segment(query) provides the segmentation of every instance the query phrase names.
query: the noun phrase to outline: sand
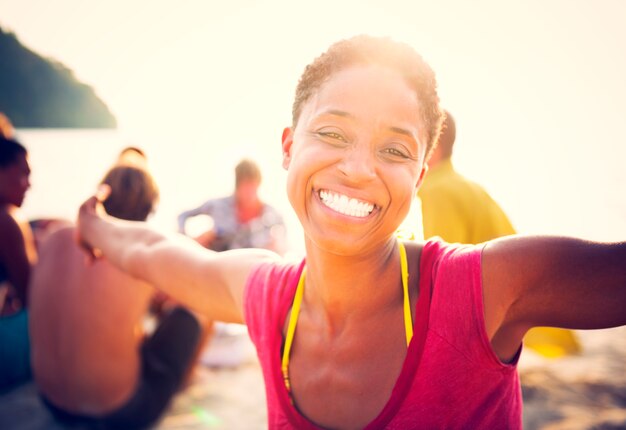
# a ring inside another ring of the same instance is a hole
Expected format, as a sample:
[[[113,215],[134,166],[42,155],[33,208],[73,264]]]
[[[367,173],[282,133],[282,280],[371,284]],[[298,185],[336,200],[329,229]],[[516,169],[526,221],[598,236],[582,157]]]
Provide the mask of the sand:
[[[520,373],[524,398],[524,421],[526,429],[565,430],[593,429],[597,430],[626,429],[626,326],[614,329],[605,330],[581,331],[577,332],[584,349],[581,354],[557,359],[546,359],[534,355],[529,351],[525,351],[520,362]]]
[[[626,327],[614,329],[578,332],[584,347],[583,354],[557,359],[545,359],[525,350],[520,363],[520,371],[525,402],[524,411],[525,429],[566,430],[595,430],[626,429]],[[211,368],[205,365],[198,366],[190,385],[175,398],[167,413],[156,428],[160,430],[189,429],[231,429],[251,430],[267,428],[264,389],[260,369],[248,340],[246,338],[238,347],[244,346],[243,363],[236,367]],[[64,429],[55,423],[39,402],[34,384],[28,383],[0,396],[0,429],[38,430],[43,429]]]

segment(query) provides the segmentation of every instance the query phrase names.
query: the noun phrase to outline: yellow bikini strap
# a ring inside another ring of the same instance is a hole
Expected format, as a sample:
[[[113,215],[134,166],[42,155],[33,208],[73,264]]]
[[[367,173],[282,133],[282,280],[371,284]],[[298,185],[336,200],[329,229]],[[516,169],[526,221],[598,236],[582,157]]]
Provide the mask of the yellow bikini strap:
[[[296,326],[300,310],[303,295],[304,283],[306,276],[306,268],[303,268],[295,294],[292,307],[287,331],[282,359],[282,372],[286,387],[290,392],[290,385],[288,369],[289,365],[289,359]]]
[[[408,347],[413,335],[413,327],[411,310],[408,287],[408,279],[409,277],[407,259],[406,250],[403,243],[399,241],[398,243],[400,252],[401,272],[404,300],[404,314],[405,330],[407,345]]]
[[[299,314],[303,296],[305,277],[306,279],[306,267],[302,272],[298,283],[293,302],[286,335],[281,367],[284,381],[288,391],[290,391],[289,366],[290,351],[292,346],[296,326]],[[403,289],[404,313],[405,330],[407,345],[408,346],[413,336],[413,327],[411,309],[408,287],[408,279],[409,277],[406,250],[402,242],[398,242],[400,254],[401,270],[401,274]]]

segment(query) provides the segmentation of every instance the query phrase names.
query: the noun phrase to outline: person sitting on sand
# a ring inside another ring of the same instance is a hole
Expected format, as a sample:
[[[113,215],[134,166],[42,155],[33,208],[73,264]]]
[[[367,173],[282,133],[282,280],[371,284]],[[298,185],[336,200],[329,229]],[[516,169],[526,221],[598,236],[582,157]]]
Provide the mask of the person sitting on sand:
[[[79,240],[90,257],[102,254],[113,264],[137,278],[150,282],[212,319],[245,323],[257,350],[265,380],[269,428],[302,429],[324,428],[343,429],[376,428],[426,429],[441,428],[521,429],[522,396],[516,366],[525,332],[534,325],[590,329],[626,325],[626,243],[595,243],[572,238],[511,236],[476,245],[448,244],[442,241],[402,242],[394,234],[407,214],[425,172],[425,165],[439,134],[442,118],[434,72],[410,46],[384,38],[360,36],[337,42],[305,69],[296,90],[292,124],[282,134],[283,167],[287,170],[287,194],[304,230],[306,257],[298,262],[286,261],[268,250],[248,249],[213,253],[182,237],[170,237],[142,223],[118,220],[105,213],[106,186],[82,204],[78,217]]]
[[[135,146],[127,146],[122,149],[118,155],[117,164],[126,164],[133,165],[137,166],[141,168],[147,168],[147,157],[146,153],[142,149]]]
[[[200,324],[189,311],[178,305],[162,316],[152,334],[144,334],[144,322],[155,290],[151,285],[127,275],[103,259],[90,266],[84,266],[84,255],[75,241],[75,227],[56,230],[42,245],[39,262],[35,267],[30,287],[32,362],[34,376],[43,402],[60,422],[103,426],[107,428],[142,428],[152,425],[160,418],[188,372],[200,338]],[[108,171],[102,182],[110,186],[112,193],[105,206],[109,213],[122,219],[144,221],[153,210],[158,198],[158,189],[150,173],[136,164],[118,164]]]
[[[0,391],[30,379],[30,372],[27,302],[27,291],[32,265],[37,261],[37,253],[31,229],[27,220],[20,209],[30,186],[30,169],[27,149],[15,139],[3,137],[12,135],[1,131],[0,136]],[[3,130],[8,126],[2,125]]]
[[[188,219],[200,215],[209,215],[213,222],[213,227],[194,238],[201,244],[211,250],[220,251],[242,248],[265,248],[280,253],[285,252],[285,230],[283,218],[275,208],[261,200],[258,194],[258,190],[262,179],[261,172],[257,164],[250,159],[242,159],[235,168],[235,192],[230,196],[209,200],[200,206],[182,213],[178,217],[179,233],[186,233],[186,223]]]

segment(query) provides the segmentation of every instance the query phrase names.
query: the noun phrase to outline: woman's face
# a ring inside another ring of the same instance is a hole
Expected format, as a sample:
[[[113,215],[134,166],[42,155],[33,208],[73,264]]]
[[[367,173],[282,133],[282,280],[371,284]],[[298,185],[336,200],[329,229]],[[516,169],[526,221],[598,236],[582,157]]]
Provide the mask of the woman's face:
[[[30,168],[26,154],[17,155],[16,161],[10,165],[4,168],[0,168],[0,202],[4,204],[11,204],[20,207],[24,200],[27,191],[30,187]]]
[[[396,72],[379,66],[355,66],[335,73],[304,105],[295,130],[286,129],[283,135],[284,167],[288,170],[287,185],[289,198],[305,230],[307,239],[332,252],[348,254],[389,240],[407,214],[422,176],[426,142],[426,134],[419,115],[420,106],[416,95]]]

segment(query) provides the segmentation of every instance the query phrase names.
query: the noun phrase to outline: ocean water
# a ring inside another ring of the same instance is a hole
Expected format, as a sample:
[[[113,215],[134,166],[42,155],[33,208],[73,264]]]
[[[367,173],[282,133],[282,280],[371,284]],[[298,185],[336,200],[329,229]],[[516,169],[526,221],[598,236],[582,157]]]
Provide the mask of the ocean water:
[[[282,212],[286,220],[290,249],[295,252],[303,251],[302,231],[286,197],[285,186],[286,172],[282,169],[279,134],[275,142],[263,145],[238,142],[228,145],[212,143],[210,137],[194,130],[178,131],[176,135],[154,133],[130,139],[122,132],[115,130],[18,129],[18,137],[28,147],[32,173],[32,186],[22,207],[29,218],[52,217],[74,219],[79,206],[93,191],[122,148],[129,145],[141,146],[147,153],[149,165],[161,189],[161,199],[157,211],[150,221],[159,228],[171,231],[176,230],[176,216],[181,212],[201,204],[207,199],[230,194],[234,187],[234,166],[244,155],[255,159],[263,171],[263,181],[260,192],[263,198]],[[623,197],[626,184],[626,171],[621,160],[610,160],[602,164],[589,162],[583,157],[570,157],[557,165],[549,162],[550,153],[540,157],[515,153],[515,163],[497,163],[492,160],[472,159],[470,154],[460,152],[454,156],[458,170],[482,184],[504,208],[520,233],[569,235],[598,240],[626,240],[626,201]],[[520,177],[519,166],[532,170],[532,174]]]

